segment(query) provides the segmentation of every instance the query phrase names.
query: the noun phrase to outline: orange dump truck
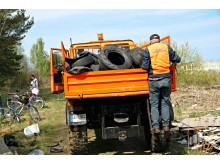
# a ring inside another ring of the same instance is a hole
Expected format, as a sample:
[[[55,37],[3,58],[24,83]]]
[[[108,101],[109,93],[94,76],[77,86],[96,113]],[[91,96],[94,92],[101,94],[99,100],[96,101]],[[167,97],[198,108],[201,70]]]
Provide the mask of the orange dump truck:
[[[50,67],[51,93],[56,94],[64,92],[66,100],[66,123],[69,128],[69,138],[71,154],[84,154],[88,152],[88,147],[87,128],[101,130],[102,139],[118,138],[120,140],[124,140],[128,137],[142,137],[146,139],[146,147],[150,147],[152,150],[156,150],[155,143],[151,141],[154,139],[151,133],[150,107],[149,102],[148,76],[147,72],[136,65],[134,66],[134,61],[137,62],[139,57],[143,56],[143,52],[138,54],[137,51],[133,55],[133,61],[128,59],[124,54],[132,50],[137,48],[136,44],[131,40],[104,40],[102,34],[98,34],[98,40],[84,43],[71,43],[69,50],[65,49],[61,41],[61,48],[51,48],[50,57]],[[171,80],[172,91],[176,90],[175,71],[175,66],[171,65],[171,72],[172,76]],[[168,36],[161,39],[170,44],[170,37]],[[141,46],[144,50],[149,44]],[[130,64],[132,61],[132,67]]]

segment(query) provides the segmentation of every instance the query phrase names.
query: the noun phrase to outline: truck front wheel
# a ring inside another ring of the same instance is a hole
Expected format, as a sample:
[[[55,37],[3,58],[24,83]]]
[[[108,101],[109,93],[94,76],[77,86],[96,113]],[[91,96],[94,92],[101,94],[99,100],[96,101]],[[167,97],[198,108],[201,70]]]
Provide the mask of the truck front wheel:
[[[87,130],[87,126],[85,125],[80,125],[76,127],[74,126],[70,126],[69,131],[69,136],[70,148],[71,154],[77,155],[81,155],[88,154],[88,143]]]

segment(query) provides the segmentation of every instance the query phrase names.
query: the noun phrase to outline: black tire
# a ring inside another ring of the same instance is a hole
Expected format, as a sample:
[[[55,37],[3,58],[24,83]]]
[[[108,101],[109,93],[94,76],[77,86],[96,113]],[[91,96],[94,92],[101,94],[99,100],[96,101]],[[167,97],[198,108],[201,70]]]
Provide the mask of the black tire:
[[[38,111],[34,106],[30,106],[28,108],[30,118],[34,121],[37,122],[41,121],[40,120],[40,116]]]
[[[131,50],[130,50],[128,54],[130,55],[130,57],[135,64],[135,65],[140,66],[142,65],[143,58],[144,54],[144,50],[141,48],[137,47],[135,48]]]
[[[161,152],[162,150],[162,146],[160,145],[162,145],[161,141],[161,137],[160,133],[154,134],[156,133],[154,133],[152,132],[151,136],[152,134],[151,141],[151,151],[154,152]]]
[[[99,64],[98,59],[98,55],[95,54],[93,55],[92,56],[95,62],[93,63],[96,65],[98,65]]]
[[[132,67],[132,61],[127,53],[121,48],[114,46],[110,46],[103,49],[102,50],[99,56],[99,62],[101,71],[102,70],[113,70],[128,69]]]
[[[81,66],[90,67],[93,63],[94,65],[95,61],[92,56],[93,55],[87,55],[86,53],[86,55],[81,58],[80,58],[71,65],[72,68],[77,66]]]
[[[152,136],[151,131],[151,124],[152,126],[151,120],[150,107],[149,98],[146,98],[146,102],[144,102],[142,107],[144,107],[142,113],[143,114],[142,119],[144,127],[144,132],[146,144],[146,148],[147,150],[151,150],[151,140]],[[144,105],[145,104],[147,105]]]
[[[71,154],[76,155],[83,155],[88,154],[88,143],[87,130],[87,126],[85,125],[81,126],[76,126],[78,127],[78,131],[75,132],[73,129],[75,128],[72,126],[70,126],[69,131],[69,136],[70,148]]]
[[[69,120],[69,114],[68,105],[68,101],[66,101],[66,125],[70,126],[68,125],[70,125]]]
[[[170,145],[170,132],[167,132],[163,131],[161,135],[161,151],[163,152],[168,150]]]
[[[94,64],[98,64],[98,55],[90,52],[88,51],[83,51],[82,54],[81,52],[79,56],[81,57],[82,56],[88,56],[86,55],[92,56],[94,60]]]
[[[144,132],[146,145],[146,149],[149,150],[151,149],[151,139],[152,137],[150,129],[149,124],[145,124],[144,128]]]
[[[94,71],[99,71],[100,70],[100,66],[98,65],[93,64],[92,66],[91,64],[91,69]]]
[[[75,74],[81,74],[87,72],[92,71],[92,69],[88,67],[80,66],[75,66],[77,67],[73,67],[70,71],[69,69],[68,73]]]
[[[152,152],[164,152],[168,150],[170,145],[170,132],[161,131],[160,133],[154,133],[152,132],[151,144],[151,148]]]

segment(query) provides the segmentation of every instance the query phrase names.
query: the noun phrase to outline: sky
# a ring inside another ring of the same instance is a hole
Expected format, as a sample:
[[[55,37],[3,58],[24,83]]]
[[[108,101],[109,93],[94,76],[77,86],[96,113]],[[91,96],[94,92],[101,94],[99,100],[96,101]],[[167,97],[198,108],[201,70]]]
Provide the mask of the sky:
[[[45,44],[45,51],[49,52],[51,47],[60,48],[60,41],[63,41],[66,49],[70,47],[70,38],[72,38],[73,43],[91,41],[97,39],[97,33],[103,33],[105,39],[131,39],[136,43],[140,41],[149,40],[149,35],[156,33],[163,37],[169,35],[171,36],[171,41],[180,45],[186,42],[189,42],[191,48],[197,48],[204,61],[220,61],[220,51],[218,50],[220,47],[220,9],[27,9],[26,14],[34,17],[35,23],[31,29],[27,33],[25,38],[22,42],[22,44],[26,54],[29,55],[32,45],[37,42],[38,38],[42,37]]]

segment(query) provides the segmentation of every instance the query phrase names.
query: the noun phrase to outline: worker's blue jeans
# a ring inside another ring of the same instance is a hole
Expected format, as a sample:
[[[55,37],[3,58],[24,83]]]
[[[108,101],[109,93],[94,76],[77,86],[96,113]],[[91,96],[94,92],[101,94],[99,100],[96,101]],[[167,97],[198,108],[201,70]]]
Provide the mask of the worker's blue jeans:
[[[158,128],[160,127],[159,123],[159,119],[160,111],[161,110],[162,121],[162,125],[165,126],[169,126],[170,120],[169,104],[170,100],[169,101],[171,89],[170,80],[170,78],[164,78],[160,80],[153,80],[155,81],[149,80],[148,83],[150,92],[149,95],[151,107],[151,113],[152,127],[154,128]]]

